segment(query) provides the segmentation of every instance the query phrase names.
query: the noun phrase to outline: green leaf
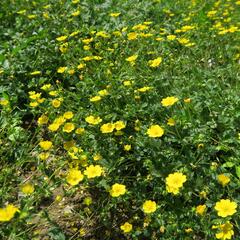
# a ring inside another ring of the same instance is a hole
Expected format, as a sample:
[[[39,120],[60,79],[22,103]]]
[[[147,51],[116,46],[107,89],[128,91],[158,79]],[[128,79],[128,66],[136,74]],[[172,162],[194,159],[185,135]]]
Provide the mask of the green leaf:
[[[236,174],[238,177],[239,179],[240,177],[240,166],[236,166],[235,168],[236,170]]]

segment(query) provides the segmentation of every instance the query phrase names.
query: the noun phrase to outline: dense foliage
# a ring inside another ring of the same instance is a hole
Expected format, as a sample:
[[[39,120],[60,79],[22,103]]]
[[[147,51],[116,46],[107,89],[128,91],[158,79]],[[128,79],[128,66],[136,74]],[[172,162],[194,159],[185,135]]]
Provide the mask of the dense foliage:
[[[187,239],[240,239],[240,234],[240,159],[240,124],[239,67],[240,59],[239,36],[240,0],[234,0],[128,0],[1,0],[0,5],[0,154],[0,239],[22,240],[29,239],[102,239]]]

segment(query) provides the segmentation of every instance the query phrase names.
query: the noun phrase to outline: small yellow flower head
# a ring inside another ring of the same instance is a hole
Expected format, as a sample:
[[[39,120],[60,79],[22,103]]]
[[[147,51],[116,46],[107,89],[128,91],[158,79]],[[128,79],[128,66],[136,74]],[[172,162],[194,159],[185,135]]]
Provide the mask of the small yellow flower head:
[[[7,106],[9,103],[10,102],[6,99],[0,99],[0,105],[5,106]]]
[[[61,36],[55,39],[60,42],[61,42],[66,40],[67,38],[67,36]]]
[[[164,129],[162,128],[158,125],[151,125],[149,129],[147,131],[148,136],[153,138],[160,137],[164,134]]]
[[[50,89],[52,85],[50,84],[46,84],[42,86],[41,89],[45,91],[49,90]]]
[[[110,192],[110,195],[113,197],[118,197],[125,194],[126,192],[126,186],[122,184],[114,183],[116,184],[112,185]]]
[[[85,129],[83,128],[77,128],[75,132],[75,133],[80,135],[84,133],[85,131]]]
[[[109,15],[112,17],[117,17],[122,13],[117,12],[119,13],[110,13]]]
[[[55,100],[52,100],[52,106],[55,108],[59,108],[61,104],[61,101],[57,99],[53,99]]]
[[[86,116],[85,121],[88,123],[94,125],[96,125],[102,122],[102,119],[100,117],[96,117],[91,115],[87,117]]]
[[[131,62],[135,62],[138,57],[138,55],[133,55],[131,56],[127,58],[126,57],[126,61]]]
[[[236,214],[237,203],[233,202],[235,201],[232,202],[228,199],[221,199],[220,201],[216,203],[215,207],[214,207],[217,212],[218,216],[223,217],[225,217],[233,215],[235,212]]]
[[[57,123],[53,123],[48,126],[49,131],[50,131],[54,132],[58,130],[60,126],[61,125]]]
[[[38,118],[38,124],[41,125],[49,123],[48,122],[48,117],[46,115],[42,115],[42,116]]]
[[[66,179],[67,183],[68,183],[73,186],[77,185],[79,182],[83,180],[84,176],[81,172],[80,170],[74,169],[70,169],[67,175]]]
[[[152,87],[146,86],[143,87],[136,90],[139,92],[146,92],[152,89]]]
[[[224,187],[230,182],[230,178],[224,174],[221,174],[217,176],[218,181],[221,185],[222,183],[223,188]]]
[[[206,212],[207,206],[205,205],[198,205],[196,208],[196,212],[198,215],[202,215]]]
[[[127,80],[123,82],[123,85],[126,86],[131,86],[132,84],[132,82]]]
[[[80,15],[80,10],[76,10],[78,11],[73,12],[71,15],[75,17]]]
[[[118,131],[126,127],[126,124],[122,121],[117,121],[117,123],[116,121],[114,125],[116,130]]]
[[[169,174],[167,178],[166,179],[166,188],[169,193],[171,193],[175,194],[175,195],[179,193],[179,189],[183,186],[183,183],[185,183],[187,179],[185,175],[181,173],[177,172],[176,172],[172,174]]]
[[[167,38],[167,40],[172,41],[176,39],[176,35],[168,35]]]
[[[90,102],[96,102],[101,100],[101,96],[95,96],[90,98]]]
[[[87,197],[83,199],[85,200],[83,201],[85,205],[87,205],[88,206],[92,204],[92,198],[91,197]]]
[[[42,160],[45,160],[51,155],[47,152],[43,152],[39,154],[39,158]]]
[[[179,99],[173,96],[172,97],[168,97],[163,99],[162,100],[161,102],[162,106],[166,107],[171,106],[176,103]]]
[[[124,224],[120,226],[120,229],[125,233],[129,233],[132,229],[132,224],[131,224],[127,222],[124,223]]]
[[[154,68],[158,67],[161,63],[162,62],[162,58],[160,57],[157,58],[149,61],[148,62],[149,66]]]
[[[228,239],[232,239],[233,234],[234,236],[233,226],[229,221],[224,224],[222,224],[218,226],[213,226],[213,228],[217,228],[221,231],[215,235],[217,239],[225,240]]]
[[[19,212],[19,209],[13,205],[12,204],[8,204],[5,208],[0,208],[0,222],[4,222],[9,221],[13,218],[16,212]]]
[[[93,158],[94,161],[98,161],[102,159],[102,156],[98,153],[94,155]]]
[[[64,127],[63,128],[63,132],[67,132],[68,133],[72,132],[75,128],[75,125],[72,123],[65,123]]]
[[[135,32],[131,32],[127,34],[128,40],[133,40],[137,39],[138,35],[139,34]]]
[[[39,144],[42,149],[46,151],[49,150],[52,146],[52,142],[50,141],[41,141]]]
[[[147,214],[149,214],[155,212],[157,208],[157,205],[155,201],[150,200],[146,200],[143,204],[142,209],[143,207],[143,212]]]
[[[57,73],[64,73],[67,69],[67,67],[60,67],[57,69]]]
[[[184,101],[186,103],[190,103],[191,102],[191,98],[185,98]]]
[[[173,118],[169,118],[167,122],[167,125],[171,126],[175,126],[176,123],[174,119]]]
[[[103,124],[100,129],[102,133],[109,133],[113,132],[114,128],[115,128],[115,124],[109,123],[105,124]]]
[[[68,119],[72,119],[74,115],[73,114],[71,111],[67,111],[69,112],[65,112],[63,116],[64,118],[70,120]]]
[[[21,192],[23,192],[25,194],[32,194],[34,191],[34,185],[30,184],[31,183],[27,183],[21,186]]]
[[[189,233],[193,232],[192,228],[189,228],[185,229],[186,234],[187,233]]]
[[[131,149],[131,145],[124,145],[124,150],[126,151],[130,151]]]
[[[84,172],[85,176],[86,174],[88,178],[93,178],[98,177],[102,175],[103,171],[102,167],[99,165],[90,165],[89,168],[88,166]]]
[[[98,91],[98,94],[101,96],[105,96],[109,94],[109,92],[105,89]]]

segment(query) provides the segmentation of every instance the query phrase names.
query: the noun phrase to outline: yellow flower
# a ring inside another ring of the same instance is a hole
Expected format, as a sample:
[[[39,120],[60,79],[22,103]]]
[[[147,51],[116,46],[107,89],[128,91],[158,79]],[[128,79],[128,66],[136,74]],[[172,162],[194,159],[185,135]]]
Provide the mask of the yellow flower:
[[[161,102],[162,106],[167,107],[167,106],[171,106],[176,103],[179,99],[173,96],[171,97],[167,97],[163,99],[162,100]]]
[[[127,80],[128,81],[124,81],[123,84],[125,86],[131,86],[132,84],[132,82]]]
[[[151,137],[155,138],[156,137],[161,137],[164,133],[164,129],[162,128],[158,125],[151,125],[149,129],[147,131],[148,136]]]
[[[161,64],[162,60],[161,56],[160,58],[159,56],[158,58],[151,60],[148,61],[149,66],[154,68],[159,66]]]
[[[203,215],[205,212],[207,208],[207,206],[205,205],[198,205],[196,208],[196,213],[200,215]]]
[[[101,96],[95,96],[90,98],[90,102],[96,102],[101,100]]]
[[[62,41],[65,41],[67,38],[67,36],[61,36],[55,39],[60,42]]]
[[[57,69],[57,73],[64,73],[66,71],[67,67],[60,67]]]
[[[68,133],[72,132],[75,128],[75,125],[72,123],[65,123],[64,127],[63,128],[63,132],[67,132]]]
[[[76,10],[78,11],[73,12],[71,15],[75,17],[75,16],[79,16],[80,14],[80,10]]]
[[[152,89],[152,87],[146,86],[138,89],[136,90],[139,92],[144,92],[148,91]]]
[[[41,125],[49,123],[48,122],[48,117],[46,115],[42,115],[42,116],[38,118],[38,124]]]
[[[84,128],[77,128],[75,132],[77,134],[83,134],[85,130]]]
[[[52,106],[55,108],[59,108],[61,104],[61,101],[57,99],[53,99],[55,100],[52,100]]]
[[[88,178],[93,178],[98,177],[102,175],[103,171],[102,167],[99,165],[90,165],[89,168],[88,166],[84,172],[85,176],[86,174]]]
[[[238,203],[232,202],[228,199],[221,199],[220,201],[216,203],[215,207],[214,207],[217,212],[218,216],[223,217],[231,216],[232,215],[236,212],[237,204]]]
[[[175,126],[176,123],[174,119],[173,118],[169,118],[167,122],[167,125],[171,126]]]
[[[122,184],[114,183],[116,184],[112,185],[110,192],[110,195],[113,197],[119,197],[120,195],[124,195],[126,192],[126,186]]]
[[[57,123],[53,123],[49,125],[48,128],[50,131],[54,132],[58,130],[60,126],[61,125]]]
[[[125,233],[129,233],[132,229],[132,224],[131,224],[127,222],[124,223],[124,224],[120,226],[120,229]]]
[[[50,141],[41,141],[39,144],[42,149],[45,150],[49,150],[52,146],[52,142]]]
[[[157,207],[157,205],[155,201],[147,200],[143,203],[143,212],[148,214],[151,213],[155,212]]]
[[[98,91],[98,94],[101,96],[105,96],[109,94],[107,90],[105,89]]]
[[[39,154],[39,158],[42,160],[46,160],[49,156],[50,154],[47,152],[43,152]]]
[[[110,13],[109,15],[112,17],[117,17],[122,13],[117,12],[119,13]]]
[[[130,151],[131,149],[131,145],[124,145],[124,150],[126,151]]]
[[[82,181],[84,177],[80,170],[74,169],[70,169],[66,177],[66,180],[69,184],[73,186],[76,185],[81,181]]]
[[[223,188],[224,187],[230,182],[230,178],[227,176],[223,174],[221,174],[217,176],[218,181],[221,185],[222,183]]]
[[[98,153],[94,155],[93,158],[94,161],[98,161],[102,159],[102,156]]]
[[[133,40],[137,39],[138,33],[134,32],[131,32],[127,34],[128,40]]]
[[[116,121],[114,125],[116,130],[118,131],[126,127],[126,124],[122,121],[117,121],[117,123]]]
[[[73,114],[71,111],[67,111],[69,112],[65,112],[63,116],[65,119],[69,119],[73,118],[74,115]]]
[[[182,187],[184,182],[186,182],[187,179],[185,175],[181,173],[177,172],[176,172],[172,174],[169,174],[167,178],[166,179],[166,188],[169,193],[177,194],[179,193],[179,189]]]
[[[87,117],[86,116],[85,121],[88,123],[94,125],[96,125],[102,122],[102,119],[100,117],[96,117],[91,115]]]
[[[168,35],[167,38],[169,41],[172,41],[176,39],[176,35]]]
[[[0,208],[0,222],[10,221],[14,216],[16,212],[19,212],[19,209],[13,205],[12,204],[8,204],[5,208]]]
[[[224,224],[219,225],[217,226],[213,226],[213,228],[219,228],[221,231],[215,235],[217,239],[225,240],[227,239],[231,239],[234,234],[233,227],[233,226],[229,221]]]
[[[9,104],[9,101],[5,99],[0,99],[0,105],[5,106]]]
[[[30,102],[30,104],[29,104],[31,107],[35,107],[39,105],[39,103],[37,102]]]
[[[185,103],[190,103],[191,101],[191,99],[189,98],[187,98],[185,99],[184,100]]]
[[[45,91],[50,89],[51,88],[51,84],[46,84],[42,86],[41,89]]]
[[[25,194],[32,194],[34,191],[34,186],[32,184],[28,183],[27,183],[21,186],[21,192],[23,192]]]
[[[113,132],[114,128],[115,128],[115,124],[109,123],[105,124],[103,124],[100,129],[102,133],[109,133]]]
[[[77,67],[77,69],[81,70],[82,69],[87,65],[83,63],[80,63]]]
[[[126,61],[130,62],[134,62],[138,57],[138,55],[133,55],[131,56],[127,58],[126,57]]]

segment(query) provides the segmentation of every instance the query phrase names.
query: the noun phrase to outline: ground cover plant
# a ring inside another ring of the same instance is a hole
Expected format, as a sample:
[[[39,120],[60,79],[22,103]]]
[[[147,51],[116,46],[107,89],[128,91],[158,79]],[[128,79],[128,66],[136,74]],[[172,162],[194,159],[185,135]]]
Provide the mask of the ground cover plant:
[[[240,239],[240,98],[239,67],[240,59],[239,36],[240,0],[147,0],[143,1],[137,0],[1,0],[0,5],[0,171],[0,239],[14,240],[37,239],[134,239],[187,239]]]

